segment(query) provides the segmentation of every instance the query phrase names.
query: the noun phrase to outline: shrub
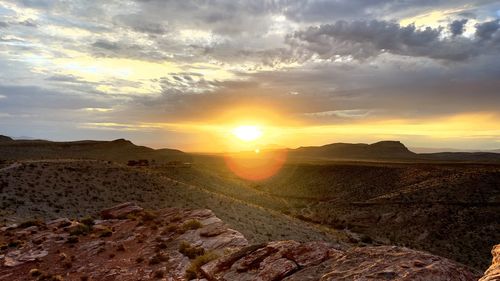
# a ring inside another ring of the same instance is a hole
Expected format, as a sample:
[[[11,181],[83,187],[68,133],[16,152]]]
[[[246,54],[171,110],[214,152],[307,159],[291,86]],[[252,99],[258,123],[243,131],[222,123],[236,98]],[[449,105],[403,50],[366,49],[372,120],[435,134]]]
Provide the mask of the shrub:
[[[168,260],[168,256],[165,256],[167,255],[160,253],[156,253],[149,261],[149,265],[153,265],[158,264],[161,262],[164,262]]]
[[[125,251],[125,248],[123,244],[119,244],[117,247],[117,251]]]
[[[78,236],[69,236],[66,242],[66,243],[73,244],[78,243],[79,241],[79,240]]]
[[[39,226],[43,225],[43,222],[41,220],[37,219],[32,219],[34,220],[30,220],[22,222],[18,227],[21,228],[25,228],[33,226]]]
[[[159,242],[156,246],[157,251],[158,250],[162,250],[167,249],[167,245],[163,242]]]
[[[10,241],[8,245],[8,247],[12,248],[16,248],[22,245],[22,241],[18,240],[14,240],[16,241]]]
[[[38,269],[34,268],[29,271],[29,275],[32,277],[37,277],[43,274],[42,273],[39,269]]]
[[[83,235],[87,235],[91,230],[91,226],[84,224],[79,224],[73,228],[69,231],[69,234],[75,236]]]
[[[145,221],[151,221],[158,217],[158,214],[156,212],[149,210],[145,210],[142,215],[142,220]]]
[[[204,254],[205,252],[204,248],[194,246],[185,241],[182,241],[179,246],[179,252],[188,257],[191,259],[193,259]]]
[[[186,270],[186,274],[185,276],[188,280],[197,278],[199,274],[200,270],[201,267],[205,264],[209,262],[218,258],[218,255],[212,252],[207,252],[197,257],[192,261],[190,265]]]
[[[68,261],[66,261],[63,263],[63,267],[67,269],[70,269],[72,266],[72,262]]]
[[[94,224],[94,219],[92,217],[88,216],[87,216],[83,218],[79,221],[85,225],[89,226],[91,228]]]
[[[182,226],[185,230],[192,230],[200,228],[203,226],[200,221],[193,219],[184,223]]]
[[[38,280],[43,281],[64,281],[64,279],[61,275],[43,274],[39,276]]]
[[[156,270],[154,274],[154,277],[157,278],[163,278],[165,273],[164,271],[159,269],[160,270]]]
[[[112,230],[110,228],[107,227],[103,229],[98,233],[99,238],[100,237],[108,237],[112,236]]]

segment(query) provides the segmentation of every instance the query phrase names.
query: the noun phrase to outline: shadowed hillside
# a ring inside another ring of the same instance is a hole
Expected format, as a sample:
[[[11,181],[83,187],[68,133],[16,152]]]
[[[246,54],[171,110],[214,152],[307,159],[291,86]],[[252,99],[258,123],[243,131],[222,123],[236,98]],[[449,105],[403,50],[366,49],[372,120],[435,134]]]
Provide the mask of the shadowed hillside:
[[[450,152],[428,153],[415,153],[409,150],[405,145],[398,141],[383,141],[371,144],[362,144],[336,143],[319,146],[300,147],[296,149],[292,149],[288,151],[289,155],[292,159],[311,160],[323,160],[327,159],[334,160],[364,160],[387,161],[424,162],[428,161],[443,162],[451,161],[460,162],[500,162],[500,154],[492,152]]]
[[[484,270],[490,261],[489,252],[492,246],[500,241],[499,232],[495,230],[500,228],[500,166],[494,164],[434,163],[342,162],[322,161],[300,162],[296,161],[285,165],[278,174],[266,180],[255,182],[237,178],[225,165],[223,159],[201,156],[194,159],[193,167],[189,171],[176,168],[163,170],[169,177],[199,185],[211,190],[248,201],[309,221],[340,230],[341,229],[362,234],[350,238],[353,242],[374,240],[388,244],[403,245],[436,253]]]
[[[190,161],[190,156],[178,150],[170,149],[161,149],[157,150],[143,146],[138,146],[127,140],[123,139],[119,139],[112,141],[88,141],[56,142],[41,140],[13,140],[4,136],[0,141],[0,159],[9,160],[38,159],[58,159],[62,158],[71,159],[95,159],[112,161],[125,163],[129,160],[146,159],[160,162],[177,161]]]
[[[401,143],[397,141],[383,141],[372,144],[359,144],[335,143],[317,147],[301,147],[290,151],[290,157],[316,158],[333,158],[356,159],[414,159],[417,155],[410,151]]]

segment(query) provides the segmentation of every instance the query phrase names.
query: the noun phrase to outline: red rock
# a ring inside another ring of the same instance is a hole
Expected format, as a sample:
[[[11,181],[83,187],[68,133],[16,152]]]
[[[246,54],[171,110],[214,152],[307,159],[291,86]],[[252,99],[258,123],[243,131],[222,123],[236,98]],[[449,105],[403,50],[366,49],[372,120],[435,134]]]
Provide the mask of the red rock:
[[[214,223],[209,225],[208,225],[205,227],[200,231],[200,235],[204,237],[211,237],[216,236],[226,231],[227,231],[227,227],[225,227],[224,223]]]
[[[209,280],[213,280],[217,279],[218,273],[226,270],[232,266],[236,261],[249,254],[265,246],[266,245],[260,244],[256,244],[258,245],[253,245],[245,247],[229,255],[224,256],[216,260],[210,262],[201,267],[202,272],[205,276],[209,277]]]
[[[162,269],[164,276],[163,280],[183,280],[187,269],[192,261],[178,251],[180,242],[184,240],[191,245],[198,245],[204,248],[206,252],[214,252],[221,255],[226,252],[246,246],[248,242],[241,234],[222,225],[220,233],[209,237],[199,235],[206,225],[199,229],[186,231],[186,235],[175,232],[177,228],[170,229],[166,226],[175,223],[180,227],[185,220],[205,220],[215,222],[221,221],[209,210],[196,210],[170,209],[158,210],[158,216],[152,221],[145,221],[140,224],[132,219],[124,219],[118,220],[113,218],[125,216],[131,211],[142,210],[133,205],[126,204],[105,211],[113,219],[96,221],[93,232],[86,235],[82,233],[76,243],[66,243],[70,228],[66,227],[56,227],[58,223],[68,221],[62,220],[51,222],[51,227],[38,228],[37,233],[29,232],[18,234],[18,229],[8,229],[0,233],[0,240],[15,241],[20,240],[18,248],[6,248],[0,251],[0,279],[9,281],[28,280],[30,270],[36,268],[45,274],[60,275],[66,280],[79,280],[83,276],[87,276],[91,280],[118,280],[122,281],[151,280],[156,280],[155,273]],[[109,237],[99,237],[98,232],[108,228],[113,230],[113,234]],[[156,255],[162,255],[153,260]]]
[[[276,260],[271,263],[261,265],[261,269],[257,276],[256,281],[271,281],[280,280],[284,278],[285,276],[298,269],[298,265],[294,262],[285,258],[281,258]]]
[[[72,221],[67,218],[60,218],[50,221],[49,220],[46,224],[47,227],[53,227],[55,228],[66,227],[70,225],[71,225]]]
[[[131,203],[127,203],[105,210],[104,215],[113,219],[96,221],[93,234],[78,236],[77,243],[68,243],[68,227],[56,227],[58,222],[47,223],[51,227],[41,227],[22,232],[17,229],[6,229],[0,232],[0,241],[16,241],[16,248],[6,247],[0,250],[0,279],[15,281],[29,279],[29,271],[35,267],[43,273],[64,276],[65,280],[78,280],[85,275],[91,280],[118,280],[122,281],[153,280],[159,269],[163,271],[163,280],[183,280],[187,269],[192,261],[178,251],[181,240],[222,256],[201,267],[201,274],[209,281],[247,281],[256,280],[265,281],[284,280],[288,281],[339,280],[444,280],[463,281],[476,280],[480,276],[464,266],[447,259],[430,254],[405,248],[388,246],[341,249],[334,245],[322,242],[301,243],[294,241],[277,241],[250,246],[241,233],[228,228],[209,210],[186,210],[173,208],[160,210],[154,220],[139,222],[132,219],[116,220],[143,209]],[[500,245],[493,250],[493,264],[481,281],[499,280]],[[191,229],[182,234],[176,231],[186,220],[200,220],[202,228]],[[108,228],[113,230],[111,237],[99,237],[98,232]],[[67,220],[60,220],[63,224],[67,224]]]
[[[127,215],[140,212],[144,209],[131,202],[126,202],[101,211],[101,217],[104,219],[123,219],[127,217]]]
[[[308,243],[304,243],[297,247],[291,249],[284,255],[289,259],[294,260],[300,267],[305,267],[318,264],[325,260],[329,257],[329,253],[330,245],[324,242],[310,242]]]
[[[331,281],[370,280],[417,280],[428,281],[433,280],[452,281],[475,281],[479,276],[466,267],[447,259],[423,252],[400,247],[393,247],[389,246],[352,248],[345,250],[340,250],[329,244],[322,242],[314,242],[301,244],[294,241],[278,241],[269,243],[265,246],[241,256],[237,259],[225,260],[224,267],[220,266],[220,260],[213,261],[201,268],[208,280],[263,280],[312,281],[312,280]]]
[[[265,247],[255,251],[244,257],[237,262],[236,262],[233,267],[237,270],[235,271],[241,272],[246,271],[253,268],[258,268],[260,264],[261,260],[262,261],[271,254],[276,252],[277,250],[275,248],[269,247]]]
[[[477,274],[473,273],[466,267],[450,260],[427,253],[406,248],[391,246],[380,246],[378,247],[369,247],[351,248],[338,258],[334,258],[330,260],[330,269],[321,278],[322,281],[354,280],[420,280],[425,281],[429,280],[452,281],[467,281],[477,280]]]

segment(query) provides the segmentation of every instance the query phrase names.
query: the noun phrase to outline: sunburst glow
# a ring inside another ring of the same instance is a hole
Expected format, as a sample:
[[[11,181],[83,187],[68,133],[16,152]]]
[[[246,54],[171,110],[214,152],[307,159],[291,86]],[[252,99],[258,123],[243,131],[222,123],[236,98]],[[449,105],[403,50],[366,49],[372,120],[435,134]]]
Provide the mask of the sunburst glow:
[[[261,137],[262,135],[262,131],[260,127],[258,126],[245,125],[243,126],[239,126],[233,129],[232,133],[239,139],[248,142],[253,141]]]

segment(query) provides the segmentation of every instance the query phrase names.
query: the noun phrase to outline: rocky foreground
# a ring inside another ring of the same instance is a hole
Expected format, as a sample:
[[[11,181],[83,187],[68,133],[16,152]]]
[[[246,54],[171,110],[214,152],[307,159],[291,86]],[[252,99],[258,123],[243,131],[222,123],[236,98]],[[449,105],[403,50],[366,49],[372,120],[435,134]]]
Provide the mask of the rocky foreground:
[[[389,246],[348,248],[323,242],[278,241],[256,245],[249,245],[246,239],[238,232],[229,228],[209,210],[190,210],[173,208],[156,211],[147,211],[131,203],[125,203],[101,212],[102,220],[85,219],[74,221],[63,218],[48,222],[32,221],[2,228],[0,234],[1,249],[0,254],[0,280],[193,280],[259,280],[263,281],[280,280],[438,280],[477,280],[480,276],[466,267],[445,258],[406,248]],[[495,268],[492,264],[491,277],[484,276],[482,280],[498,280],[498,251]]]

